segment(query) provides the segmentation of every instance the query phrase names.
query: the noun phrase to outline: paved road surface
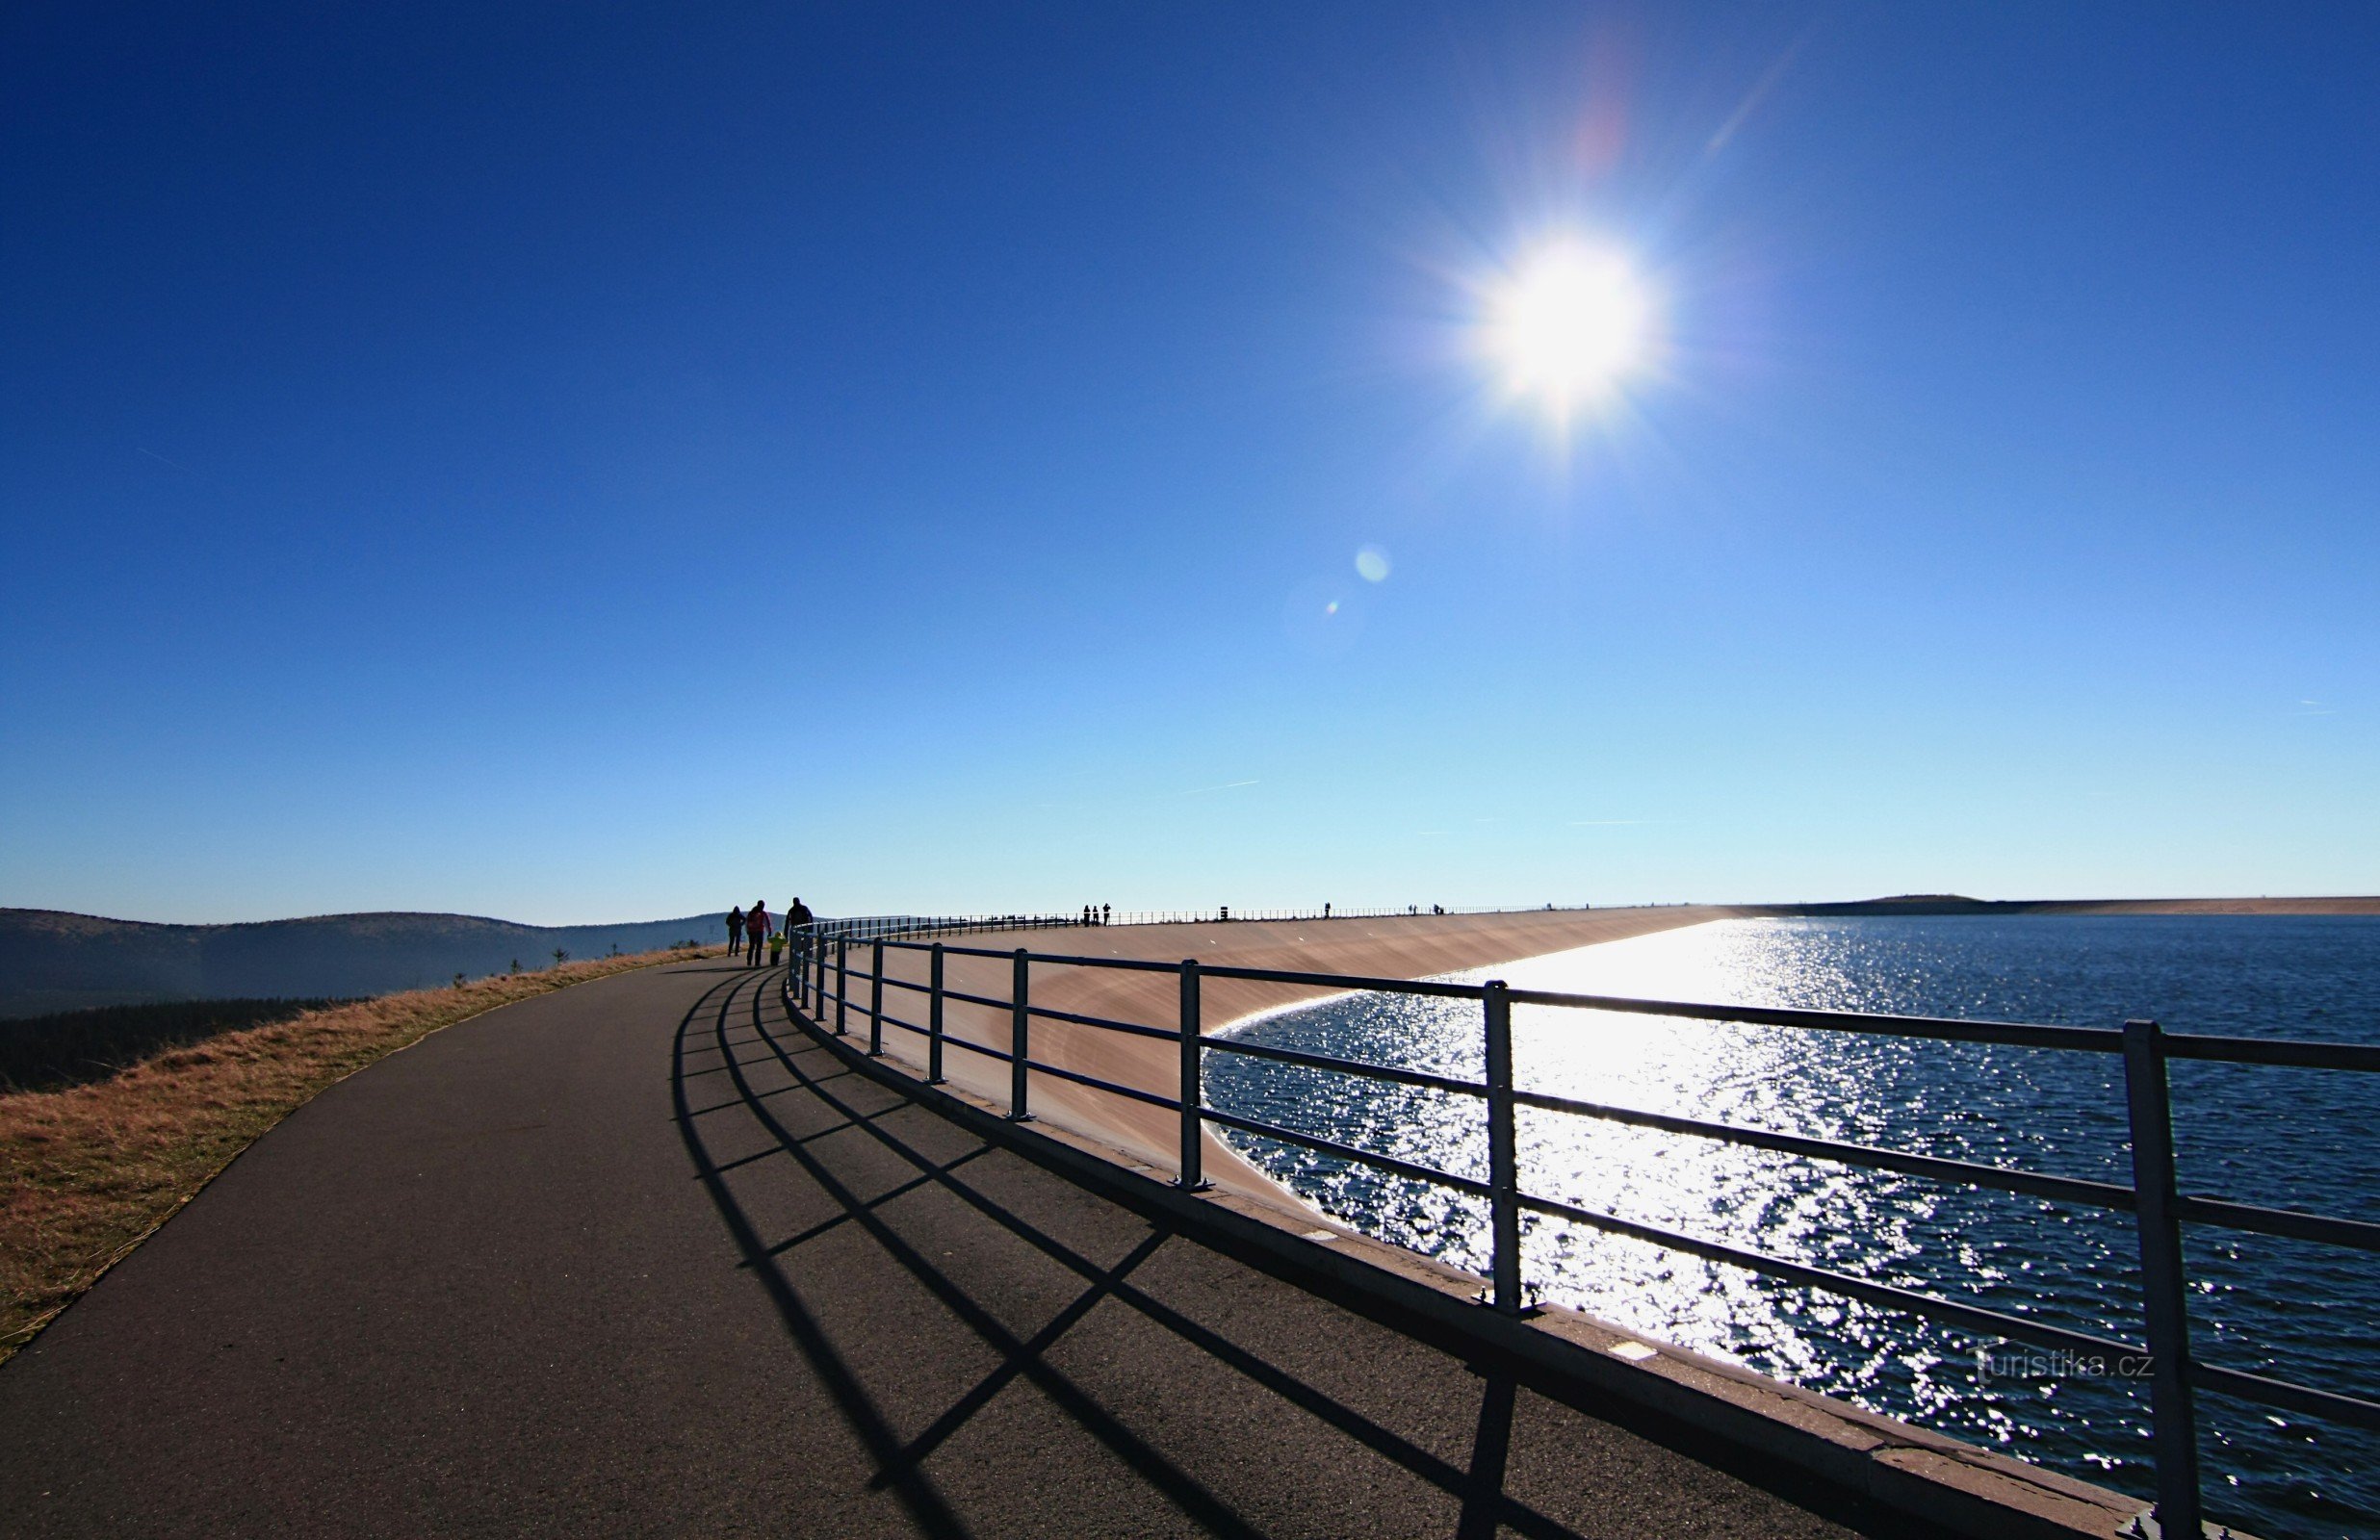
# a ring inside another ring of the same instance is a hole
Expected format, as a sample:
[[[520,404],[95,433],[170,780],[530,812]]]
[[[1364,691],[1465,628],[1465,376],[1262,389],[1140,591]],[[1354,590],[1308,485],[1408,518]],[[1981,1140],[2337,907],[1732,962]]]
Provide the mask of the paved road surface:
[[[1522,1535],[1817,1537],[1850,1533],[1744,1482],[1510,1386],[1150,1224],[847,1072],[787,1025],[767,976],[711,960],[617,977],[518,1004],[445,1032],[331,1090],[268,1137],[0,1373],[0,1531],[9,1535],[568,1534],[1448,1536]]]

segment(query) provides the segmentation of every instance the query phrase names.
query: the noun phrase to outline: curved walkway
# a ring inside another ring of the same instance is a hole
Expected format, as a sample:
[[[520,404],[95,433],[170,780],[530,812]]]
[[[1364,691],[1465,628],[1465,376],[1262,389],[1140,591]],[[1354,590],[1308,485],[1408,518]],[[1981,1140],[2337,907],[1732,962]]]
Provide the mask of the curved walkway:
[[[0,1527],[12,1535],[588,1534],[1438,1536],[1841,1536],[1851,1531],[1632,1433],[1536,1397],[1162,1229],[846,1071],[785,1020],[774,980],[714,960],[623,976],[512,1006],[447,1031],[334,1088],[272,1133],[0,1373]]]

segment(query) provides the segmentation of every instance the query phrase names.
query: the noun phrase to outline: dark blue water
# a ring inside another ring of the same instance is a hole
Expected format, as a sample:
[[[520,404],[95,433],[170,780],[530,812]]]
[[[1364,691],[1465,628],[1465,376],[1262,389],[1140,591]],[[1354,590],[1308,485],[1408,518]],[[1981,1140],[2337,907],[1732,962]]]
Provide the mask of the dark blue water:
[[[2145,1015],[2177,1032],[2380,1042],[2380,918],[2223,916],[1731,920],[1495,968],[1515,987],[1667,998],[2106,1026]],[[2130,1218],[1523,1109],[1519,1130],[1524,1189],[1633,1219],[2123,1341],[2142,1340],[2136,1240]],[[1517,1077],[1529,1088],[1623,1106],[2126,1184],[2132,1177],[2119,1060],[2098,1056],[1520,1007],[1513,1017]],[[2151,1492],[2146,1386],[2045,1355],[1534,1215],[1526,1220],[1524,1275],[1543,1296],[1657,1339],[1729,1360],[2144,1498]],[[2380,1221],[2380,1076],[2177,1062],[2171,1074],[2183,1191]],[[2380,1396],[2380,1271],[2370,1254],[2193,1226],[2186,1231],[2194,1347],[2206,1360],[2315,1385]],[[2380,1535],[2380,1437],[2215,1396],[2202,1396],[2203,1453],[2212,1514],[2272,1539]],[[1481,1103],[1209,1051],[1206,1080],[1214,1106],[1478,1177],[1487,1174]],[[1252,1138],[1234,1142],[1306,1198],[1361,1229],[1479,1271],[1487,1267],[1485,1205],[1282,1143]],[[1254,1021],[1239,1034],[1259,1041],[1478,1079],[1483,1067],[1476,1003],[1354,995]]]

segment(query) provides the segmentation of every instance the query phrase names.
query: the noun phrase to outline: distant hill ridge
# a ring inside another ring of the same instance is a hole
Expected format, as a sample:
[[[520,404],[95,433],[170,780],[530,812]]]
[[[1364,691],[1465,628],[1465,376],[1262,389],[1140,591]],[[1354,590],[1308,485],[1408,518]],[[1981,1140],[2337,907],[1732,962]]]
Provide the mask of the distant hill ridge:
[[[507,969],[516,958],[525,969],[548,965],[556,947],[579,958],[659,949],[688,938],[708,944],[724,939],[721,913],[610,925],[541,927],[460,914],[400,912],[358,913],[224,925],[177,925],[121,920],[44,910],[0,909],[0,1020],[104,1006],[245,997],[355,997],[446,983],[458,971],[475,977]],[[2351,897],[2057,900],[1980,900],[1957,894],[1911,894],[1851,902],[1740,906],[1741,912],[1785,915],[2082,914],[2380,914],[2380,897]]]
[[[1907,894],[1868,900],[1769,906],[1774,912],[1806,916],[1907,915],[2005,915],[2028,914],[2114,915],[2255,914],[2277,915],[2380,915],[2380,896],[2237,897],[2133,899],[1983,900],[1957,894]]]
[[[659,949],[684,939],[723,940],[723,913],[624,924],[542,927],[470,915],[400,912],[360,913],[222,925],[157,924],[42,910],[0,909],[0,1019],[99,1006],[227,997],[362,996],[447,983],[457,971],[476,977],[507,969],[516,959],[524,969],[549,965],[557,947],[579,958]]]

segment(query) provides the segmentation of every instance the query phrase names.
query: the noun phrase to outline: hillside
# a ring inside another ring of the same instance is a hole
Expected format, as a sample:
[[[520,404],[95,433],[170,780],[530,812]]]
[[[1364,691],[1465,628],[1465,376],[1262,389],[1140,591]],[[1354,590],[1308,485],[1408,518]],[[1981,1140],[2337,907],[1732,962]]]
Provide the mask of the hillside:
[[[0,909],[0,1019],[110,1005],[238,997],[357,997],[447,983],[457,972],[476,977],[507,969],[516,959],[524,969],[550,965],[557,947],[580,959],[660,949],[687,938],[710,944],[724,939],[720,915],[608,925],[538,927],[475,916],[417,913],[365,913],[228,925],[152,924],[39,910]]]

